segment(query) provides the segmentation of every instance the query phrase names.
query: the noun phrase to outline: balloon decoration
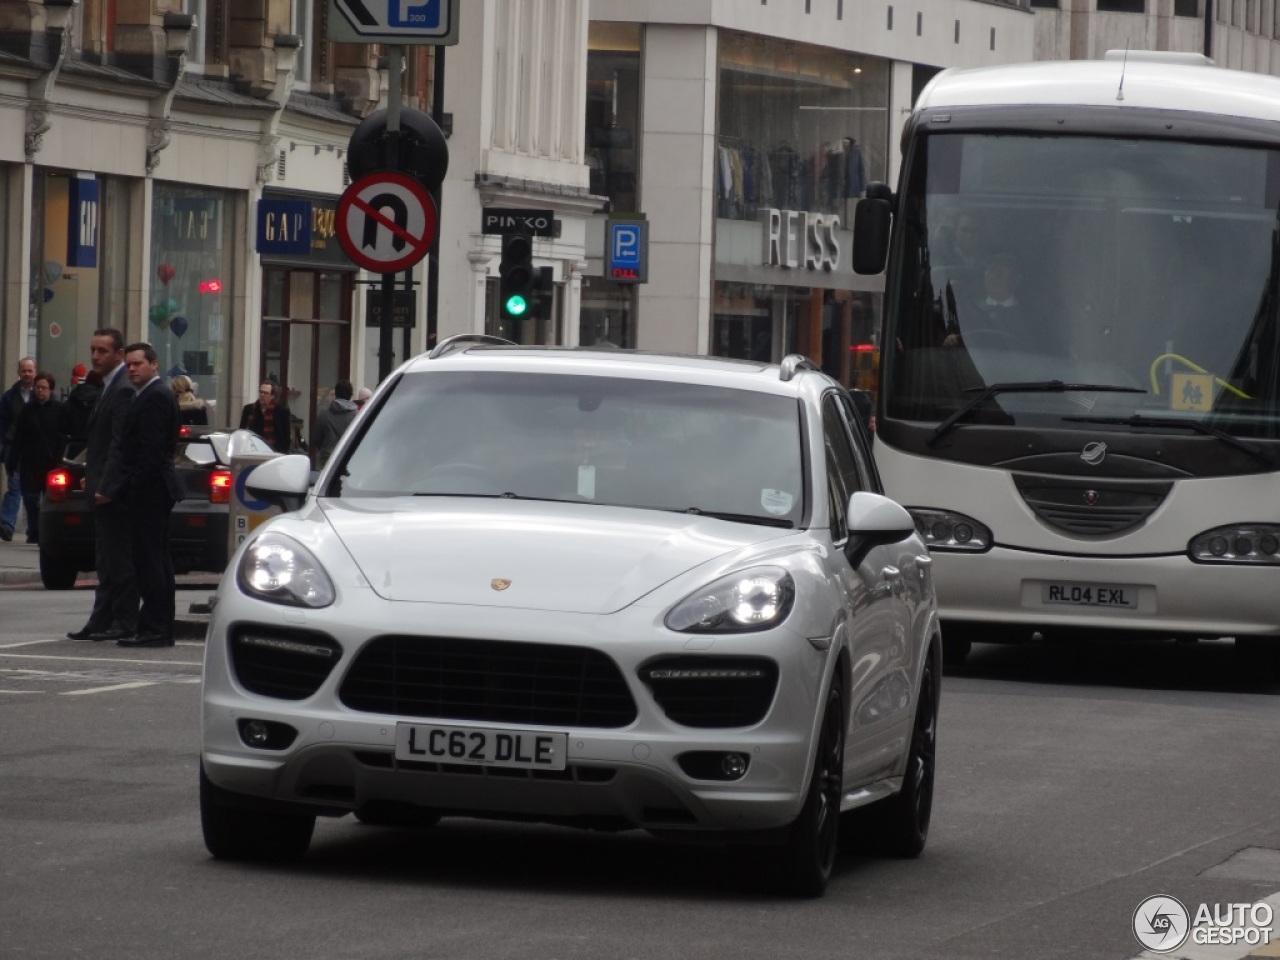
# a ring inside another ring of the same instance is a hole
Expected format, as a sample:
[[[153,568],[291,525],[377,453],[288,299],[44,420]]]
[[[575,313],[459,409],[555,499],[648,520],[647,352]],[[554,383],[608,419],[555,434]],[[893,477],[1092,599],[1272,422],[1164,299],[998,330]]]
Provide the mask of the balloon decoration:
[[[189,328],[189,322],[185,316],[179,314],[172,317],[169,323],[168,329],[178,337],[181,338]]]
[[[157,268],[157,275],[161,282],[167,286],[176,274],[176,269],[172,264],[167,262],[160,264]]]
[[[150,308],[149,315],[150,322],[161,329],[168,329],[171,323],[172,314],[167,308],[166,303],[156,303]]]

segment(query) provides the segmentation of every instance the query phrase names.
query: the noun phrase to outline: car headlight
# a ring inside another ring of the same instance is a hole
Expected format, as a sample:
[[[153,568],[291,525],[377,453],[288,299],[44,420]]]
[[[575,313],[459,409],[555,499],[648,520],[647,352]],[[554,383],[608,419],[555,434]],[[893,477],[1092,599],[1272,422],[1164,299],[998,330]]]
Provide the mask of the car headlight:
[[[685,598],[668,613],[665,623],[668,628],[679,632],[720,633],[744,632],[769,629],[784,621],[792,609],[795,592],[794,580],[786,570],[776,567],[759,567],[739,572],[719,579]]]
[[[972,518],[957,512],[930,508],[909,507],[908,511],[914,520],[917,530],[931,550],[936,549],[975,552],[986,552],[992,545],[992,532],[983,524]]]
[[[1205,532],[1193,539],[1189,545],[1189,553],[1192,561],[1204,563],[1280,564],[1280,524],[1242,524],[1220,527]]]
[[[314,555],[301,544],[289,537],[278,533],[266,533],[254,540],[242,554],[237,570],[237,583],[243,592],[269,602],[302,607],[319,608],[333,604],[336,595],[332,582]]]

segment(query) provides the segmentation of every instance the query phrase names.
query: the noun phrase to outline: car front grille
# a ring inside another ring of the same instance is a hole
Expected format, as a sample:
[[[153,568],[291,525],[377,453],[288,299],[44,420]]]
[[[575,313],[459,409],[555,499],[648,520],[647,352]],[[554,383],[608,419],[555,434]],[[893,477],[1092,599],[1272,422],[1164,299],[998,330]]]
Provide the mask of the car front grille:
[[[235,632],[230,646],[232,666],[237,681],[246,689],[253,693],[286,700],[303,700],[316,692],[341,658],[342,648],[328,636],[301,631],[284,631],[255,627],[240,627]]]
[[[722,728],[750,726],[763,720],[773,702],[778,680],[777,665],[771,660],[755,657],[727,657],[690,656],[665,658],[645,664],[639,672],[659,706],[671,720],[685,726],[697,728]]]
[[[616,664],[601,652],[580,647],[503,641],[411,636],[386,636],[373,639],[357,655],[338,692],[343,705],[357,711],[452,720],[594,728],[620,728],[636,719],[636,705]]]
[[[1163,502],[1172,486],[1169,482],[1143,480],[1131,481],[1103,478],[1093,481],[1070,478],[1052,478],[1014,474],[1015,484],[1028,507],[1046,524],[1070,533],[1086,535],[1106,535],[1119,533],[1142,524]]]

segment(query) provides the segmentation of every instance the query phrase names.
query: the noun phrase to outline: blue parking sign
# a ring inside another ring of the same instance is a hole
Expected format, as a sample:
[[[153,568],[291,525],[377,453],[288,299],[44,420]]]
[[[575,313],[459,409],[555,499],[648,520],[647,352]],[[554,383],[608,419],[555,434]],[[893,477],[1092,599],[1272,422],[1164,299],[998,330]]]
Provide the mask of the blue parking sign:
[[[647,254],[648,222],[641,220],[609,220],[606,235],[606,276],[617,283],[647,283]]]

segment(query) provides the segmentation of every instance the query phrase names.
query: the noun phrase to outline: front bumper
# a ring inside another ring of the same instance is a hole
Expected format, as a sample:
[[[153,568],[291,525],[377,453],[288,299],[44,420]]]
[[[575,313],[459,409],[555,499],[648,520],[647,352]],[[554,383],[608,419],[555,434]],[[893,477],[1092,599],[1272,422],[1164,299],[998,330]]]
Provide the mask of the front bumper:
[[[203,689],[203,762],[207,776],[218,787],[243,795],[343,812],[376,802],[408,803],[454,814],[675,830],[753,831],[782,827],[794,821],[804,800],[821,696],[833,654],[817,650],[791,629],[711,639],[675,634],[661,626],[662,610],[637,606],[606,616],[490,608],[478,617],[476,607],[383,601],[367,589],[346,592],[330,609],[305,612],[248,599],[225,581],[209,627]],[[536,771],[402,761],[395,758],[396,724],[401,720],[508,730],[512,724],[363,712],[347,707],[338,696],[343,680],[363,646],[378,636],[423,635],[428,628],[433,636],[584,646],[603,652],[616,663],[636,705],[636,719],[622,728],[516,726],[516,730],[567,732],[566,771]],[[637,672],[649,660],[695,652],[699,655],[747,655],[772,659],[778,666],[777,691],[763,720],[747,728],[689,728],[670,721]],[[342,656],[315,693],[295,702],[249,692],[237,677],[229,642],[233,631],[248,622],[257,629],[312,630],[339,643]],[[750,758],[746,775],[733,782],[693,779],[682,770],[677,758],[691,751],[737,752]],[[240,722],[246,718],[285,724],[297,731],[296,739],[284,750],[252,749],[241,739]]]
[[[933,551],[940,615],[946,620],[987,622],[1013,625],[1077,627],[1163,632],[1206,637],[1280,635],[1280,608],[1274,601],[1276,567],[1193,563],[1184,555],[1130,559],[1048,555],[997,547],[979,555]],[[1045,602],[1046,584],[1134,588],[1138,605],[1131,609]]]

